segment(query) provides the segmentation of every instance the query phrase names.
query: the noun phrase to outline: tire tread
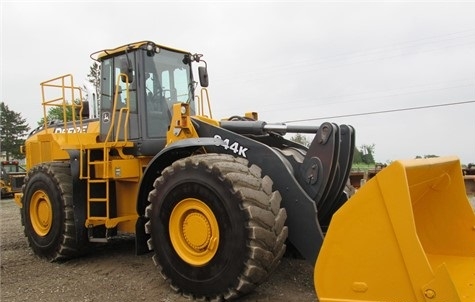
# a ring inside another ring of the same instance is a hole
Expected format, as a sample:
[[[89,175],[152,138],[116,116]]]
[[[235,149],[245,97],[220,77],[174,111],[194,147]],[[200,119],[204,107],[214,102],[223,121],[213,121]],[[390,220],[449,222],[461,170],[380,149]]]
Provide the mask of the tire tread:
[[[165,275],[158,260],[157,253],[153,257],[154,263],[174,290],[194,299],[202,299],[214,301],[229,300],[244,295],[266,280],[279,263],[285,251],[285,243],[288,233],[285,223],[286,215],[285,209],[280,208],[281,196],[278,191],[272,191],[273,182],[269,176],[261,177],[262,169],[256,165],[250,165],[246,159],[223,154],[201,154],[178,160],[163,170],[161,174],[154,183],[154,188],[149,195],[149,201],[153,200],[159,187],[165,180],[186,167],[201,167],[214,174],[232,190],[234,194],[239,194],[241,202],[240,209],[247,218],[245,227],[248,231],[247,255],[243,264],[243,268],[234,285],[221,293],[212,296],[198,297],[177,288],[169,277]],[[146,207],[145,216],[151,219],[152,203]],[[150,220],[145,227],[146,233],[151,234]],[[153,249],[153,244],[151,237],[148,242],[149,248]]]
[[[73,191],[71,171],[69,163],[65,162],[51,162],[37,165],[30,170],[25,178],[23,189],[24,193],[32,176],[40,173],[45,175],[51,179],[54,184],[56,190],[60,192],[64,218],[61,227],[63,231],[53,252],[45,253],[38,247],[33,242],[28,235],[29,231],[25,224],[26,209],[21,210],[22,220],[24,227],[24,233],[28,240],[30,246],[37,255],[47,259],[52,262],[57,261],[62,261],[74,258],[84,253],[86,247],[80,247],[76,238],[76,230],[73,203]]]

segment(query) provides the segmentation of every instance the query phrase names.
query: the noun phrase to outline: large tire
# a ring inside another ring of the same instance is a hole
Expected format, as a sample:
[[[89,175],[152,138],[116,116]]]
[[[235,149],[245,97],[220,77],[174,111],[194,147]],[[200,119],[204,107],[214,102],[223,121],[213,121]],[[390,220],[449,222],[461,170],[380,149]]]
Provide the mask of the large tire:
[[[153,258],[163,277],[168,280],[174,290],[194,299],[217,300],[233,299],[251,291],[266,279],[280,261],[285,251],[285,243],[288,232],[285,222],[286,216],[285,209],[280,208],[281,197],[278,191],[272,191],[272,180],[267,176],[261,178],[261,169],[255,165],[248,167],[248,161],[244,159],[222,154],[201,154],[178,160],[164,170],[154,184],[154,189],[149,195],[150,204],[146,210],[146,216],[151,219],[146,225],[146,232],[150,234],[149,247],[154,250]]]
[[[51,261],[66,260],[77,256],[83,252],[83,247],[79,246],[76,236],[76,230],[74,218],[73,200],[72,193],[72,180],[69,163],[64,163],[54,162],[37,165],[31,169],[25,179],[25,183],[23,189],[23,206],[21,210],[24,233],[28,240],[30,246],[36,255]]]

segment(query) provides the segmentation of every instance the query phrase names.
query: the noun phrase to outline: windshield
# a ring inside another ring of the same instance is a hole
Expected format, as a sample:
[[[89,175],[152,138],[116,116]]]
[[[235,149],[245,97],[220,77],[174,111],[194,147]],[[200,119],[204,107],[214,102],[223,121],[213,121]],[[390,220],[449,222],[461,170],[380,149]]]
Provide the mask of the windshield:
[[[190,65],[184,63],[185,54],[169,51],[164,49],[160,49],[160,53],[156,53],[152,56],[144,55],[144,62],[147,118],[146,132],[149,137],[165,137],[171,118],[172,107],[174,103],[193,103],[193,89]],[[194,115],[194,103],[189,106]]]
[[[169,105],[176,102],[188,102],[192,101],[192,86],[191,81],[190,66],[184,63],[183,64],[184,54],[161,49],[160,52],[152,56],[145,56],[145,83],[147,94],[156,96],[158,95],[166,100]]]

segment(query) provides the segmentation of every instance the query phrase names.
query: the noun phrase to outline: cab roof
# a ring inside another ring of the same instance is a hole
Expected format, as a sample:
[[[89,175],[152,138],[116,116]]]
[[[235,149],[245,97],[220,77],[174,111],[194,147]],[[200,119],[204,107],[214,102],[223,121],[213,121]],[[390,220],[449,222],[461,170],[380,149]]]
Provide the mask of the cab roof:
[[[176,52],[180,52],[186,54],[190,54],[190,52],[173,48],[155,43],[154,42],[145,40],[146,41],[142,41],[130,43],[114,48],[101,50],[93,53],[90,55],[91,59],[98,61],[102,61],[106,57],[116,54],[119,54],[124,52],[133,50],[147,47],[147,45],[152,45],[161,49],[164,49]]]

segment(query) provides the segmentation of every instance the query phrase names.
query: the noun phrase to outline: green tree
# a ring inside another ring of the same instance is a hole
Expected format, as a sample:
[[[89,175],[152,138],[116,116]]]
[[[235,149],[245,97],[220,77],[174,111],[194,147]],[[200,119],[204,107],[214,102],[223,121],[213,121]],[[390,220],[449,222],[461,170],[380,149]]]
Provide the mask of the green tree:
[[[63,122],[64,120],[64,116],[63,107],[61,106],[53,106],[48,109],[47,116],[47,121],[58,121]],[[71,122],[72,118],[72,107],[67,105],[66,110],[66,120]],[[38,126],[43,126],[44,124],[44,117],[43,117],[37,122]]]
[[[362,154],[360,150],[355,146],[355,148],[353,158],[353,163],[356,164],[363,163]]]
[[[4,152],[7,160],[14,159],[24,159],[24,154],[20,153],[20,146],[24,144],[25,139],[23,138],[27,135],[30,128],[26,122],[26,119],[23,118],[20,113],[15,112],[9,109],[7,105],[3,101],[0,104],[0,126],[1,148],[2,152]]]
[[[308,138],[308,137],[302,134],[298,133],[297,133],[289,139],[292,141],[303,145],[309,147],[311,143],[311,142]]]
[[[375,145],[373,144],[369,145],[364,145],[360,146],[361,151],[362,155],[362,162],[366,164],[373,164],[375,163],[374,156]]]

